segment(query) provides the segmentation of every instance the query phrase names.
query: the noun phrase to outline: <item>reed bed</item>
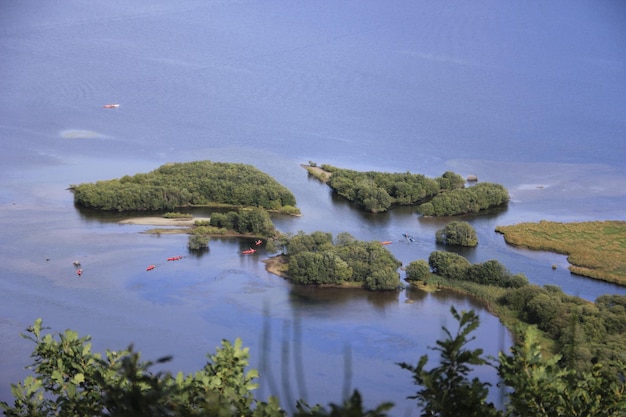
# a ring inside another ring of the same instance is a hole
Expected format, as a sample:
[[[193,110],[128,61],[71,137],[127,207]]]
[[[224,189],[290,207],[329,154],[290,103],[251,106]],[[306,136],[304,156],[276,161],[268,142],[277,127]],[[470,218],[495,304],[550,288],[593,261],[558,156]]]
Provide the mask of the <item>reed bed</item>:
[[[503,234],[506,242],[514,246],[537,250],[554,252],[567,255],[571,273],[626,286],[626,221],[607,221],[579,222],[565,223],[546,221],[535,223],[523,223],[507,226],[496,226],[496,232]]]

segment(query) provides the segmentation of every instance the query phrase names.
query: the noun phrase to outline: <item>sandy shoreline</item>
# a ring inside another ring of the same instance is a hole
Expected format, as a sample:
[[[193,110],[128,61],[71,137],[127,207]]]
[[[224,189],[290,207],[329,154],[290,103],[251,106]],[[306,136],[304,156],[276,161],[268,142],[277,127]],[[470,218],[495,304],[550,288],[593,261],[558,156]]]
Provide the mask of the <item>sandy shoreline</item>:
[[[196,221],[207,221],[211,218],[207,217],[181,218],[167,218],[156,216],[151,216],[149,217],[136,217],[123,220],[119,221],[120,224],[146,225],[157,226],[168,226],[189,227],[193,226]]]

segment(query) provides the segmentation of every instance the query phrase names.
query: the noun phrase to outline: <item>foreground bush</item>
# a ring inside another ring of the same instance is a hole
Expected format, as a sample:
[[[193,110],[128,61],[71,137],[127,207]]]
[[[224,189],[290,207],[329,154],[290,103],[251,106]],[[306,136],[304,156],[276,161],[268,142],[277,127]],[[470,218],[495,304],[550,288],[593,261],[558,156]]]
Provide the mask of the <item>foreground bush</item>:
[[[42,322],[39,318],[25,336],[34,342],[33,363],[30,367],[35,375],[11,386],[15,404],[0,403],[6,416],[89,416],[201,417],[218,416],[283,417],[287,415],[274,396],[266,402],[254,399],[252,391],[257,388],[255,370],[246,371],[249,355],[238,338],[233,345],[225,340],[200,371],[186,376],[179,372],[175,377],[166,372],[151,373],[152,362],[142,362],[139,354],[130,347],[122,351],[107,351],[105,357],[91,352],[90,337],[81,337],[70,329],[61,334],[42,334]],[[510,354],[500,353],[498,359],[485,357],[481,348],[468,349],[468,345],[476,338],[471,334],[479,325],[479,317],[472,311],[459,313],[452,306],[451,311],[459,326],[455,333],[443,326],[446,338],[438,341],[433,350],[439,353],[437,365],[427,370],[428,356],[424,354],[415,366],[404,362],[397,365],[411,372],[414,383],[420,387],[413,396],[424,417],[515,417],[522,416],[545,417],[570,416],[593,417],[618,417],[626,415],[626,387],[623,373],[616,378],[597,364],[588,372],[578,372],[559,365],[560,356],[544,359],[534,330],[519,332]],[[361,394],[355,392],[340,405],[330,404],[329,409],[319,405],[311,406],[301,400],[296,403],[294,417],[318,416],[385,417],[393,405],[385,402],[372,410],[364,409]],[[508,400],[503,410],[487,400],[490,385],[476,377],[470,379],[476,367],[495,367]],[[166,362],[171,358],[161,358],[157,362]]]

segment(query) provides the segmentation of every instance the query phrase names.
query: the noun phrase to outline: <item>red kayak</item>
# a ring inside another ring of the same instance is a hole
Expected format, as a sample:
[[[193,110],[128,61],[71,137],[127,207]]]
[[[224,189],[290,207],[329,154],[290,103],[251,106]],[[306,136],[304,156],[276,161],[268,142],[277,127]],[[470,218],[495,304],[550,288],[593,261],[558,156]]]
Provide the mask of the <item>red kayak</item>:
[[[250,249],[242,251],[242,254],[252,254],[256,252],[256,250],[251,248]]]
[[[183,256],[177,256],[173,257],[167,258],[167,261],[175,261],[179,260],[183,258]]]
[[[155,265],[149,265],[146,269],[146,271],[150,271],[154,269],[155,269]]]
[[[120,107],[119,106],[119,104],[107,104],[102,107],[109,109],[116,108]]]

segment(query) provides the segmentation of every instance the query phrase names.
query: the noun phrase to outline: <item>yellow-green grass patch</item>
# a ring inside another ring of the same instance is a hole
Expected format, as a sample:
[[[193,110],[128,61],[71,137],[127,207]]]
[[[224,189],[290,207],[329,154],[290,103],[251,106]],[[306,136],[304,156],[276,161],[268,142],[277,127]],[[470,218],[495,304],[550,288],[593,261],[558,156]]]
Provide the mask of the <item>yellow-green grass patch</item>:
[[[626,221],[600,221],[565,223],[545,221],[535,223],[523,223],[507,226],[496,226],[496,232],[503,234],[506,242],[518,247],[554,252],[567,255],[572,273],[622,285],[626,285]]]

